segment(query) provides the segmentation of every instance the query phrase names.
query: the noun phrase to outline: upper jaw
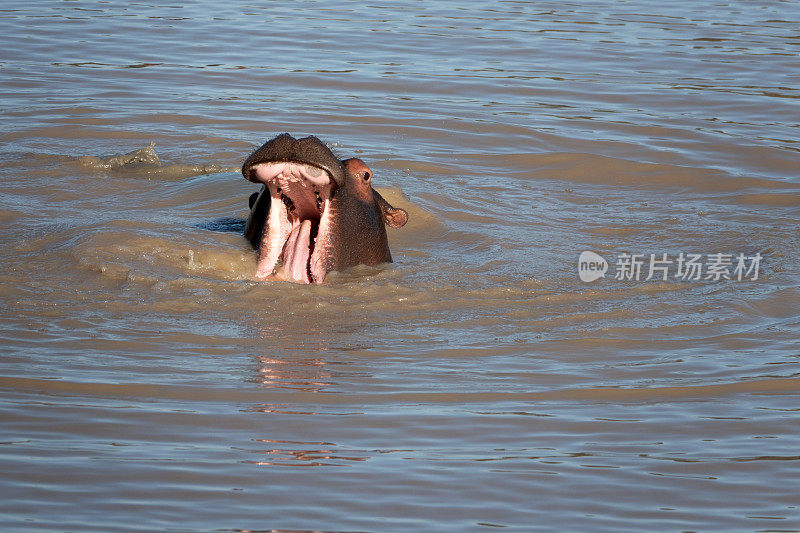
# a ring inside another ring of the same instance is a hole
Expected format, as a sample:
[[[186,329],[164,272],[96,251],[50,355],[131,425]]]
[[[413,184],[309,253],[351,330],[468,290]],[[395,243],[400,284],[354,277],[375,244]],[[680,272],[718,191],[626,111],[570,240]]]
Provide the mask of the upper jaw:
[[[306,164],[291,162],[272,162],[254,165],[251,172],[255,181],[265,184],[269,189],[274,200],[279,200],[286,205],[290,212],[297,217],[308,218],[320,218],[321,206],[325,199],[330,197],[332,189],[332,181],[330,175],[321,168]]]
[[[314,136],[296,139],[285,132],[267,142],[250,155],[243,165],[242,172],[246,179],[256,182],[260,181],[255,172],[256,167],[265,163],[292,163],[312,166],[325,171],[338,188],[344,186],[345,178],[345,170],[342,163],[324,143]]]
[[[326,274],[330,239],[330,202],[334,182],[329,174],[321,168],[301,163],[289,162],[271,162],[254,164],[250,171],[255,180],[265,184],[271,197],[271,204],[265,229],[261,242],[256,276],[260,278],[275,278],[304,283],[321,283]]]

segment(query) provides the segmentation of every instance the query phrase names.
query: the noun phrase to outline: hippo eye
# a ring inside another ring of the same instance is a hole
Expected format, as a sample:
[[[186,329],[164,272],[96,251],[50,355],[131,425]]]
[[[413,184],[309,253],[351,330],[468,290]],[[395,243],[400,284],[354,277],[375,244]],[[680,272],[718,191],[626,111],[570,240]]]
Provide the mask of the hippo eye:
[[[363,175],[363,180],[368,182],[371,176],[370,172],[364,172]]]

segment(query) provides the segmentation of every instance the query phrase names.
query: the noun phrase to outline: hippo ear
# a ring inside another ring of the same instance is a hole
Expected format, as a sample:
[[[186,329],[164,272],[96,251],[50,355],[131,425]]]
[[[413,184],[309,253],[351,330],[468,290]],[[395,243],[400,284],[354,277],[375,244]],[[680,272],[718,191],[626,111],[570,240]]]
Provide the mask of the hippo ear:
[[[383,209],[383,213],[386,223],[393,228],[399,228],[405,225],[408,219],[408,214],[403,208],[395,208],[390,206]]]
[[[395,208],[390,205],[376,190],[372,189],[373,197],[383,216],[386,223],[393,228],[399,228],[405,225],[408,219],[408,214],[403,208]]]

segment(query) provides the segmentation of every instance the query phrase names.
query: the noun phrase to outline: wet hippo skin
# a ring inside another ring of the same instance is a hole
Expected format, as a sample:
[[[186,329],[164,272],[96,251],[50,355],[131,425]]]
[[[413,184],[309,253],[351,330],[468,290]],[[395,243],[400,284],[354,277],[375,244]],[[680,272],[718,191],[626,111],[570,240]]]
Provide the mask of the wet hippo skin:
[[[322,283],[328,271],[341,270],[360,264],[372,265],[392,261],[385,226],[400,227],[406,223],[408,216],[405,210],[392,207],[372,186],[373,173],[364,162],[356,158],[339,160],[323,142],[313,136],[297,139],[285,133],[267,142],[248,157],[242,168],[243,177],[253,182],[263,184],[262,190],[249,198],[251,211],[245,227],[245,236],[258,251],[257,278],[276,279],[305,283]]]

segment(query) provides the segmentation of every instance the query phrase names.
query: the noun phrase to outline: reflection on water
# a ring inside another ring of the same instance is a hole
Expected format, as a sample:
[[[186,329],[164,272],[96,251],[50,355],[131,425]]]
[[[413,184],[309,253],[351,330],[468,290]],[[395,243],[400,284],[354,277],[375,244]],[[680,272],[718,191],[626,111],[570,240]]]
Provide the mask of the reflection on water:
[[[268,387],[291,389],[309,392],[324,392],[331,384],[332,374],[326,370],[326,364],[323,360],[315,359],[309,359],[288,361],[265,357],[258,357],[258,371],[253,381]]]
[[[257,443],[264,443],[270,449],[256,450],[248,450],[249,452],[264,456],[264,460],[243,461],[260,466],[347,466],[348,461],[365,461],[370,458],[365,452],[354,450],[338,449],[336,444],[321,442],[298,442],[264,439],[253,439]],[[282,447],[271,447],[276,445]],[[356,454],[363,453],[363,456]]]

